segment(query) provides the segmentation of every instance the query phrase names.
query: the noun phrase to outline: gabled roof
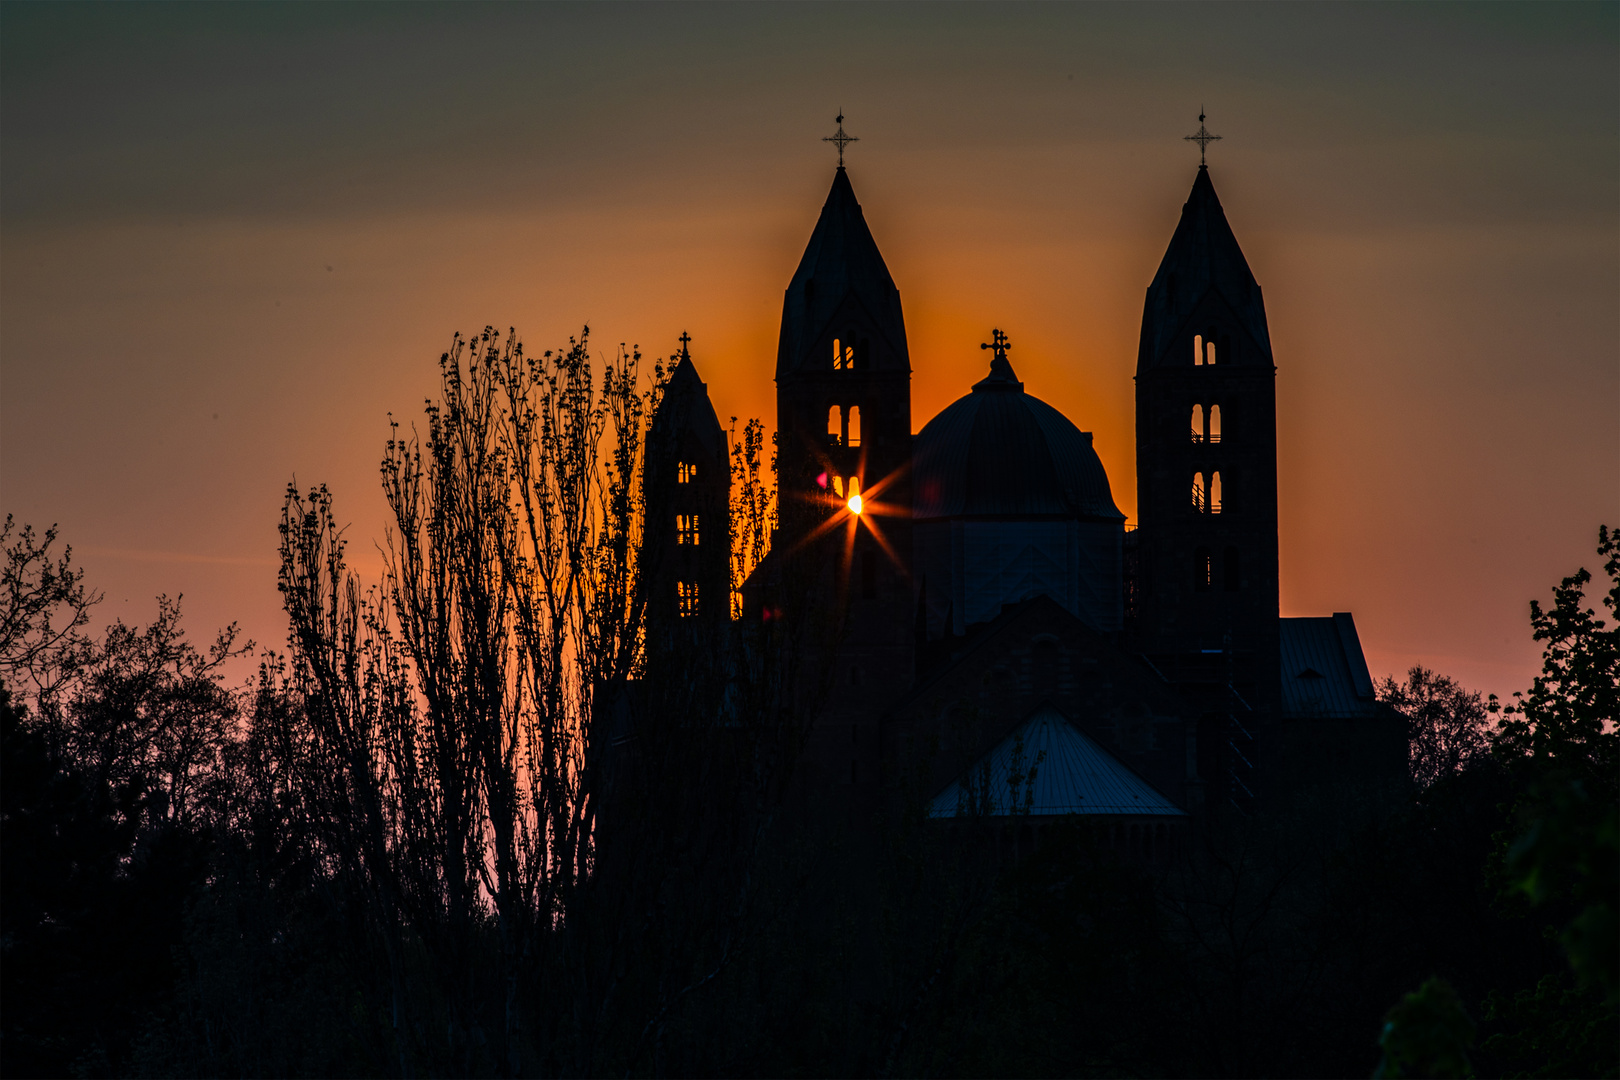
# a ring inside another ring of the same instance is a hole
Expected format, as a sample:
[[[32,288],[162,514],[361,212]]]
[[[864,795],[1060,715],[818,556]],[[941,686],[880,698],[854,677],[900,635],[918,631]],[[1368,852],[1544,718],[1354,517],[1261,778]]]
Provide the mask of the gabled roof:
[[[1347,719],[1376,716],[1379,707],[1351,613],[1336,613],[1331,617],[1279,619],[1283,715],[1288,718]]]
[[[1201,166],[1172,238],[1147,293],[1139,354],[1138,373],[1166,362],[1166,352],[1180,340],[1184,324],[1208,301],[1216,301],[1229,310],[1267,363],[1272,354],[1261,292],[1226,218],[1206,168]],[[1191,365],[1191,352],[1180,359]]]
[[[1185,816],[1185,812],[1065,718],[1055,707],[1044,705],[930,802],[929,816],[937,819],[976,814],[1001,818],[1026,811],[1031,816],[1054,816],[1072,814]],[[1009,783],[1015,773],[1024,776],[1034,766],[1034,782]]]
[[[832,319],[851,296],[888,339],[888,355],[898,357],[904,370],[910,368],[899,295],[864,217],[844,168],[840,166],[809,242],[785,294],[776,378],[800,369]],[[825,367],[831,369],[831,356],[825,358]]]

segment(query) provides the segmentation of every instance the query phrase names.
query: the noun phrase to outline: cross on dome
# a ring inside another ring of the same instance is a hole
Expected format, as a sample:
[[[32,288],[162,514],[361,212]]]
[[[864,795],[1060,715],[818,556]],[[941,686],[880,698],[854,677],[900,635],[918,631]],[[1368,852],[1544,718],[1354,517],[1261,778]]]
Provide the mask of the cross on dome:
[[[1198,143],[1200,147],[1200,160],[1201,168],[1207,167],[1206,154],[1208,142],[1219,141],[1222,137],[1208,132],[1204,123],[1206,117],[1202,109],[1199,115],[1200,129],[1195,133],[1184,137],[1184,141],[1193,141]]]
[[[992,364],[997,360],[1006,361],[1006,352],[1012,347],[1009,337],[998,328],[992,331],[992,343],[981,343],[980,349],[994,349]]]
[[[855,141],[859,141],[858,137],[847,135],[842,128],[844,116],[840,110],[835,121],[838,125],[836,133],[832,136],[823,137],[822,141],[832,142],[837,146],[839,157],[839,167],[842,168],[844,164],[844,152],[847,145]]]

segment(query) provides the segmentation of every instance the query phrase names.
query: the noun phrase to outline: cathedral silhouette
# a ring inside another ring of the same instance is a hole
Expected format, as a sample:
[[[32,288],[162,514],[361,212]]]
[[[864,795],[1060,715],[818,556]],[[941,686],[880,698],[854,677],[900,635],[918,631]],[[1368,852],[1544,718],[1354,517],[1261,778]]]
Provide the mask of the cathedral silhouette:
[[[931,817],[1017,817],[1022,836],[1069,814],[1089,816],[1115,841],[1152,857],[1202,814],[1262,811],[1324,781],[1395,784],[1406,774],[1403,722],[1378,704],[1352,617],[1279,618],[1276,372],[1262,295],[1202,164],[1145,300],[1135,383],[1139,528],[1128,527],[1089,434],[1027,389],[1016,373],[1006,334],[993,332],[986,377],[913,433],[910,360],[901,298],[855,195],[841,159],[812,235],[785,292],[776,367],[779,525],[767,555],[743,586],[744,622],[828,618],[831,628],[810,665],[815,713],[794,783],[804,807],[860,828],[911,798]],[[651,626],[665,643],[682,627],[722,634],[730,621],[728,440],[684,342],[653,423],[645,466]]]

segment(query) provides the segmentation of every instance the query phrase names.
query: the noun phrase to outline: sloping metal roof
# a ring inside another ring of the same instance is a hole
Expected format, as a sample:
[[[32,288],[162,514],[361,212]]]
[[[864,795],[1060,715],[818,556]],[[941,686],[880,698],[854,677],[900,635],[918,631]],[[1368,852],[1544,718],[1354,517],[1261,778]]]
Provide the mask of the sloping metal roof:
[[[995,817],[1012,815],[1014,798],[1021,812],[1028,797],[1030,816],[1051,816],[1072,814],[1185,816],[1183,811],[1069,721],[1056,708],[1045,704],[930,803],[929,817],[946,818],[977,813]],[[1022,775],[1035,766],[1034,783],[1009,784],[1015,768]]]
[[[1002,370],[975,385],[972,392],[945,408],[916,435],[913,446],[914,517],[921,520],[960,517],[1081,517],[1124,521],[1112,498],[1108,477],[1092,445],[1092,438],[1056,409],[1024,391],[1004,358],[999,359]]]
[[[1279,621],[1283,714],[1290,718],[1333,718],[1344,719],[1376,716],[1377,710],[1374,690],[1351,614],[1335,613],[1332,617],[1284,618]]]

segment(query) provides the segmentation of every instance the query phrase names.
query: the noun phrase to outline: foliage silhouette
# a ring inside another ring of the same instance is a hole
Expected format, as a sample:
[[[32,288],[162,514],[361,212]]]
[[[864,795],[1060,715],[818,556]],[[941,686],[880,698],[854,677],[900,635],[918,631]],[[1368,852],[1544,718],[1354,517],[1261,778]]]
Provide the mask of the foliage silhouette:
[[[1396,809],[1377,799],[1205,820],[1160,862],[1112,850],[1086,821],[1046,822],[1031,843],[991,815],[932,821],[921,810],[933,792],[897,785],[902,806],[870,836],[791,811],[792,781],[836,617],[739,621],[674,650],[645,637],[640,459],[665,369],[643,380],[634,349],[593,360],[586,335],[531,360],[511,335],[485,332],[444,354],[438,397],[385,446],[381,477],[392,518],[382,579],[366,586],[351,571],[332,493],[292,487],[283,505],[280,578],[291,627],[286,652],[263,652],[251,686],[225,687],[223,667],[247,648],[230,627],[203,649],[182,634],[179,605],[161,598],[152,624],[88,632],[94,595],[53,534],[7,526],[0,755],[3,1020],[0,1068],[6,1075],[341,1075],[774,1074],[1350,1075],[1374,1069],[1383,1028],[1384,1074],[1614,1075],[1618,1063],[1614,1015],[1616,552],[1612,533],[1599,535],[1610,583],[1600,620],[1577,573],[1531,619],[1548,652],[1543,677],[1501,711],[1486,754],[1475,694],[1424,669],[1383,685],[1434,738],[1414,761],[1426,783]],[[765,566],[774,519],[763,429],[751,420],[733,442],[733,586]],[[1035,776],[1021,754],[1012,795]],[[771,588],[810,590],[783,570]]]

